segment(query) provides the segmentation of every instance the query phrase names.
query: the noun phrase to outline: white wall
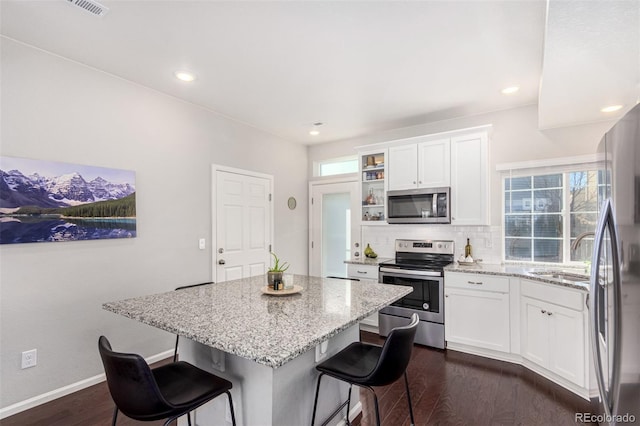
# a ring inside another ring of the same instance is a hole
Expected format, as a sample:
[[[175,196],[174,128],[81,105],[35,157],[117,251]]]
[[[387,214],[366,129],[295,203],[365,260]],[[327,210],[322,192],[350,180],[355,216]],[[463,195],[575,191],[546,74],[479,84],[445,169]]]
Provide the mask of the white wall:
[[[171,290],[180,285],[211,280],[211,163],[271,174],[275,176],[275,248],[296,273],[307,273],[307,147],[289,143],[191,104],[2,37],[1,42],[1,155],[136,170],[138,237],[134,239],[2,245],[0,249],[0,371],[0,402],[3,407],[104,372],[97,351],[98,335],[107,334],[115,348],[150,356],[172,348],[173,336],[100,309],[103,302]],[[38,366],[20,370],[20,352],[34,348],[38,349]],[[290,195],[299,199],[297,210],[290,211],[285,204]],[[198,238],[207,238],[207,250],[198,250]]]
[[[477,252],[486,261],[499,262],[502,256],[501,235],[502,186],[500,174],[496,170],[496,164],[564,157],[595,153],[596,147],[604,133],[613,125],[614,121],[604,121],[599,123],[540,131],[537,127],[538,119],[536,104],[513,109],[442,121],[398,129],[364,137],[316,145],[309,147],[309,159],[308,176],[313,176],[313,162],[355,154],[355,147],[416,136],[432,134],[491,124],[492,128],[489,144],[489,159],[491,203],[491,227],[466,227],[446,225],[428,226],[396,225],[363,227],[363,244],[370,242],[375,250],[382,255],[393,255],[394,238],[446,238],[455,240],[458,248],[466,241],[467,236],[471,237]],[[485,246],[486,239],[491,239],[491,249]]]

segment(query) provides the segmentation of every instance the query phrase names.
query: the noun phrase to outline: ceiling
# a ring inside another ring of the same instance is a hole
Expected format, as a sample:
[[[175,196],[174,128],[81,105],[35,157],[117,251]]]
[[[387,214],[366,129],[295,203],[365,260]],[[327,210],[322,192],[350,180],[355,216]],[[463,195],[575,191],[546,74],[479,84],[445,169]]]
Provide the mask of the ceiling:
[[[396,128],[532,104],[539,104],[539,126],[547,128],[611,119],[598,110],[609,103],[623,103],[627,111],[640,97],[640,1],[607,1],[551,0],[547,17],[547,1],[226,1],[135,1],[99,0],[110,12],[98,18],[64,0],[1,0],[1,34],[193,103],[288,140],[307,144],[352,138]],[[187,69],[196,75],[196,81],[187,84],[174,78],[175,70]],[[501,88],[520,85],[518,93],[508,96],[501,94]],[[318,136],[308,135],[315,122],[323,122]]]

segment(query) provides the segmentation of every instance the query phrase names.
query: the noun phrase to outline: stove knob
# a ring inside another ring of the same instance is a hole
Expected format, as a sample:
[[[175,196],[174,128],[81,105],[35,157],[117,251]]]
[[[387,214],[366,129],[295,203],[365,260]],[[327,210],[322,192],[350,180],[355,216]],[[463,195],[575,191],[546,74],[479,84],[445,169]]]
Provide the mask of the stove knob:
[[[442,248],[442,244],[438,244],[437,246],[440,250]]]
[[[423,307],[424,310],[428,310],[429,308],[429,304],[427,303],[423,303],[422,307]]]

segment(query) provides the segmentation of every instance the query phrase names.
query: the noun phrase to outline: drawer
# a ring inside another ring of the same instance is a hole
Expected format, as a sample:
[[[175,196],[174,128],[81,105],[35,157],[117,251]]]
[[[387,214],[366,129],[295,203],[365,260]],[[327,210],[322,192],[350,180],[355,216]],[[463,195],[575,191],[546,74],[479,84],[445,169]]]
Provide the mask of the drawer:
[[[347,264],[347,273],[349,278],[371,279],[372,280],[378,281],[378,265],[367,265],[351,264]]]
[[[573,290],[557,285],[541,283],[525,279],[521,279],[521,295],[562,306],[578,311],[582,311],[585,305],[584,302],[586,293],[578,290]]]
[[[470,290],[487,291],[505,293],[509,293],[509,279],[508,277],[483,274],[461,273],[453,272],[445,272],[445,280],[444,282],[445,288],[458,288]]]

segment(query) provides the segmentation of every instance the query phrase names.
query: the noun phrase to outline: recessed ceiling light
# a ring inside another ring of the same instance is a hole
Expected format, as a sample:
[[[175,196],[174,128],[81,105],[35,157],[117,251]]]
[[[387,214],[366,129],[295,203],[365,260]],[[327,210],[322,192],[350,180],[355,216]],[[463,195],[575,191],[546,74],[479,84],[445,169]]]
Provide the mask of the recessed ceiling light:
[[[319,127],[323,125],[323,123],[321,122],[317,122],[313,124],[313,128],[310,130],[309,134],[313,136],[316,136],[320,134]]]
[[[512,87],[507,87],[501,90],[501,93],[506,95],[513,94],[519,91],[519,86],[510,86]]]
[[[617,111],[623,108],[623,105],[610,105],[612,106],[608,106],[601,109],[601,112],[608,113]]]
[[[193,74],[186,71],[176,71],[174,74],[176,78],[177,78],[182,81],[187,82],[191,82],[195,80],[195,76]]]

